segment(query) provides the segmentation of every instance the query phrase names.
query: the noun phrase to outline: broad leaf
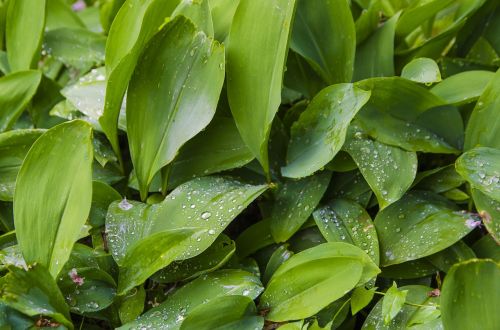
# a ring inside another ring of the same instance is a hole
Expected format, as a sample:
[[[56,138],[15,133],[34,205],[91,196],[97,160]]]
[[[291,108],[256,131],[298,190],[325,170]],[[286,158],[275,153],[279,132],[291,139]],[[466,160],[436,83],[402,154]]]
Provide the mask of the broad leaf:
[[[291,129],[291,138],[287,154],[287,166],[282,169],[282,174],[287,177],[298,178],[310,175],[322,168],[338,153],[344,143],[349,123],[370,97],[370,92],[358,88],[350,84],[338,84],[323,89],[311,102],[307,108],[300,116],[299,120],[294,123]]]
[[[325,243],[299,253],[293,256],[279,267],[270,280],[265,291],[262,296],[260,302],[261,308],[271,309],[266,316],[267,320],[278,322],[305,318],[313,315],[335,300],[342,297],[346,292],[357,286],[365,283],[375,276],[380,271],[369,257],[360,249],[352,245],[344,243]]]
[[[456,171],[475,188],[500,203],[500,150],[486,147],[479,147],[470,150],[461,155],[456,162]]]
[[[173,17],[180,15],[184,16],[188,18],[196,25],[197,29],[202,31],[208,36],[212,38],[214,37],[214,28],[209,4],[209,0],[201,0],[197,1],[185,0],[181,0],[179,4],[176,8],[172,14],[172,18]]]
[[[41,79],[41,73],[33,70],[14,73],[0,78],[0,132],[10,129],[16,121],[21,115],[23,111],[35,94],[40,83]]]
[[[254,303],[251,298],[244,296],[235,295],[231,296],[222,296],[214,299],[207,304],[202,304],[193,309],[182,323],[180,330],[188,330],[192,329],[203,330],[219,330],[242,329],[261,329],[264,325],[264,320],[262,316],[257,315],[257,311]]]
[[[396,24],[400,14],[396,14],[375,31],[375,32],[360,45],[359,45],[356,53],[353,80],[356,81],[372,77],[394,76],[394,62],[393,58],[394,54],[394,40]]]
[[[136,320],[119,328],[122,330],[146,327],[169,330],[170,329],[180,329],[182,323],[196,307],[209,303],[220,297],[240,295],[246,296],[255,299],[261,292],[263,288],[258,278],[250,273],[240,270],[222,270],[201,277],[189,283],[177,290],[167,298],[168,299],[159,306],[151,309]]]
[[[156,173],[163,167],[172,162],[182,145],[206,127],[214,115],[224,79],[224,47],[210,39],[202,32],[198,32],[190,21],[181,16],[174,19],[150,40],[139,59],[130,83],[127,98],[127,129],[130,150],[143,201],[147,196],[148,187]],[[208,79],[211,84],[205,84]]]
[[[401,73],[401,77],[420,83],[429,84],[435,83],[441,81],[441,75],[438,66],[434,60],[427,58],[417,58],[406,64]]]
[[[221,233],[217,240],[202,253],[193,258],[174,262],[156,273],[153,278],[156,282],[163,283],[169,283],[190,280],[206,273],[209,273],[223,266],[235,252],[235,244],[229,237]]]
[[[127,0],[120,8],[110,28],[106,45],[106,56],[105,60],[107,81],[106,85],[105,106],[99,121],[116,154],[120,154],[117,135],[118,129],[118,120],[123,98],[138,58],[144,46],[165,22],[165,18],[169,16],[178,4],[179,0]]]
[[[44,267],[39,264],[27,270],[9,265],[9,273],[0,280],[1,288],[1,300],[7,305],[29,316],[34,317],[41,315],[48,316],[59,322],[70,329],[73,329],[68,307],[65,302],[64,298],[55,281]]]
[[[500,69],[499,69],[486,87],[484,91],[481,95],[470,117],[465,134],[465,144],[464,149],[467,150],[475,147],[476,146],[482,146],[500,149],[500,122],[496,120],[492,120],[492,118],[498,118],[500,113],[500,99],[498,96],[500,93]]]
[[[45,14],[46,0],[38,0],[33,2],[32,0],[16,0],[8,2],[8,8],[6,18],[6,32],[5,36],[7,49],[7,55],[11,71],[14,72],[35,68],[39,58],[45,22]]]
[[[476,209],[477,209],[483,221],[483,223],[487,230],[495,241],[500,245],[500,201],[491,198],[480,191],[472,188],[472,195]]]
[[[349,6],[349,2],[344,0],[332,2],[327,0],[312,1],[308,0],[298,0],[290,46],[294,51],[303,56],[328,85],[336,83],[347,83],[351,81],[353,70],[356,41],[354,23]]]
[[[0,134],[0,162],[0,200],[7,201],[12,201],[14,194],[15,182],[22,163],[32,144],[43,134],[44,130],[32,129],[26,130],[16,130],[3,133]]]
[[[384,324],[386,325],[390,324],[390,323],[401,310],[405,302],[408,291],[404,290],[400,291],[397,287],[395,281],[392,286],[388,289],[383,299],[382,304],[382,316],[384,319]]]
[[[415,177],[417,169],[417,160],[416,153],[407,151],[372,140],[366,137],[363,132],[353,125],[352,129],[344,148],[357,164],[363,176],[372,189],[376,196],[379,204],[382,209],[400,199],[410,187]]]
[[[314,211],[313,216],[318,227],[325,238],[329,242],[344,242],[355,245],[364,250],[377,265],[379,264],[379,245],[374,225],[368,213],[356,202],[346,199],[336,199]]]
[[[427,319],[423,320],[417,325],[416,324],[415,329],[442,329],[442,325],[438,308],[439,298],[431,297],[428,295],[432,290],[432,288],[420,285],[410,285],[399,288],[402,290],[407,291],[406,298],[406,302],[413,304],[423,305],[423,307],[418,307],[407,304],[404,305],[399,313],[391,320],[389,324],[385,324],[382,310],[386,297],[380,300],[371,311],[363,325],[363,329],[374,330],[394,330],[411,329],[412,321],[414,317],[423,311],[432,313]]]
[[[304,224],[318,204],[326,190],[330,181],[331,175],[331,171],[325,171],[300,180],[288,180],[279,185],[275,195],[274,205],[272,207],[270,217],[271,224],[270,227],[272,235],[276,242],[283,242],[287,240]]]
[[[488,71],[467,71],[448,77],[431,89],[431,92],[446,101],[447,103],[459,105],[469,103],[477,100],[483,92],[490,81],[491,81],[495,74]]]
[[[475,328],[479,325],[485,329],[495,329],[500,322],[500,316],[498,312],[498,307],[500,303],[500,296],[497,294],[500,290],[500,264],[491,260],[482,260],[474,259],[453,266],[445,278],[442,289],[441,304],[443,325],[445,329],[471,329]]]
[[[52,56],[66,65],[85,69],[94,66],[103,64],[105,52],[106,38],[101,35],[82,28],[59,28],[46,33],[44,41],[44,49]]]
[[[454,244],[476,227],[476,223],[471,214],[459,211],[455,205],[438,195],[431,193],[414,191],[407,194],[400,200],[378,213],[375,219],[375,223],[381,247],[381,265],[387,266],[421,258],[438,252]]]
[[[88,216],[91,204],[92,190],[92,148],[91,139],[92,131],[90,125],[82,121],[77,120],[58,125],[44,133],[33,145],[27,155],[22,165],[17,179],[14,200],[14,213],[16,232],[19,244],[27,263],[38,263],[44,265],[55,278],[69,257],[74,242],[79,238],[80,232]]]
[[[369,304],[373,299],[375,292],[376,288],[369,289],[369,290],[361,286],[354,289],[352,294],[351,296],[351,300],[350,304],[351,304],[352,315],[355,315],[357,313]]]
[[[243,139],[263,167],[265,172],[269,173],[268,150],[268,139],[272,122],[281,101],[281,93],[282,81],[295,5],[295,0],[241,0],[234,17],[229,38],[227,71],[228,79],[227,87],[229,103],[238,128]]]
[[[195,236],[199,236],[201,232],[191,228],[181,228],[157,232],[150,235],[130,246],[125,256],[121,262],[118,283],[118,294],[122,295],[134,287],[143,283],[158,270],[168,265],[182,254],[186,250],[183,246],[190,237]]]

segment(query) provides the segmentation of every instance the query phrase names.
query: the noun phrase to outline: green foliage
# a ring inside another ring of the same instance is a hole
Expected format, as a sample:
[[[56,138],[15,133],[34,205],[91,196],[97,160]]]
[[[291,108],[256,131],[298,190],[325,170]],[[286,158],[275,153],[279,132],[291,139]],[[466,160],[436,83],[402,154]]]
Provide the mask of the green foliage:
[[[0,0],[0,329],[262,329],[267,330],[402,329],[495,329],[499,327],[500,229],[500,3],[489,0]]]

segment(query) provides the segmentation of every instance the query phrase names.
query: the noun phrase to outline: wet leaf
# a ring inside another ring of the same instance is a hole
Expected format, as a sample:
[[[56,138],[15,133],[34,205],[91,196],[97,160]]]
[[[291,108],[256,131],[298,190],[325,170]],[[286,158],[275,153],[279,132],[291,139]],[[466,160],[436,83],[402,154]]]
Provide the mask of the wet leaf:
[[[434,60],[427,58],[417,58],[406,64],[401,73],[401,77],[420,83],[429,84],[436,83],[441,81],[441,75],[438,66]]]

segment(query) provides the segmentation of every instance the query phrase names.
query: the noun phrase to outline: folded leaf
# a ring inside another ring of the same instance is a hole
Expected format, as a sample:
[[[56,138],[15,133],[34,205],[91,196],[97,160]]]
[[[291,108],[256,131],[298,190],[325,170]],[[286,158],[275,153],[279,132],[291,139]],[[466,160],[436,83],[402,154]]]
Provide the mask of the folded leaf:
[[[47,268],[55,278],[69,257],[73,245],[79,236],[90,210],[92,194],[92,164],[93,156],[91,140],[92,130],[89,124],[80,120],[76,120],[58,125],[47,131],[33,144],[22,165],[17,178],[14,200],[14,214],[16,233],[20,246],[27,263],[39,263]]]
[[[229,38],[227,72],[228,78],[227,87],[229,103],[238,128],[243,139],[263,167],[265,172],[269,172],[268,152],[267,147],[271,125],[281,101],[281,91],[283,74],[287,53],[293,15],[295,10],[295,0],[241,0],[234,17]]]
[[[147,196],[148,188],[155,174],[163,167],[172,162],[182,145],[206,127],[214,115],[224,79],[224,47],[210,39],[202,32],[197,31],[193,23],[179,15],[150,40],[139,59],[130,83],[127,99],[127,129],[130,150],[143,201]]]

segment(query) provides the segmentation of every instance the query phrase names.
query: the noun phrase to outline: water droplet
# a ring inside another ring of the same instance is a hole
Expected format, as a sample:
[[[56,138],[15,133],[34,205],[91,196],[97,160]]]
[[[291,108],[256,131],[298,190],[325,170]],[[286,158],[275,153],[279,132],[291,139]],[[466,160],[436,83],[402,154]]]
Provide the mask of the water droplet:
[[[118,205],[120,209],[126,211],[130,210],[133,206],[132,204],[128,202],[126,198],[125,198],[118,204],[120,205]]]
[[[202,213],[201,216],[202,219],[207,220],[211,217],[211,213],[207,211],[206,211]]]
[[[208,234],[213,235],[215,234],[215,230],[211,229],[208,231]]]

